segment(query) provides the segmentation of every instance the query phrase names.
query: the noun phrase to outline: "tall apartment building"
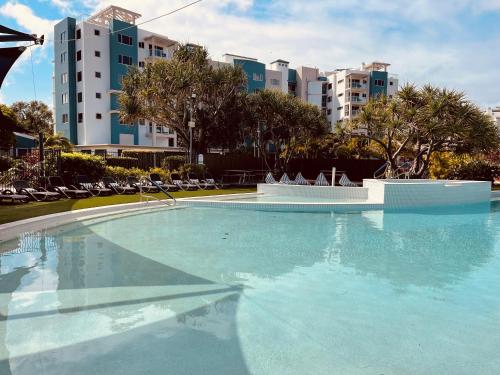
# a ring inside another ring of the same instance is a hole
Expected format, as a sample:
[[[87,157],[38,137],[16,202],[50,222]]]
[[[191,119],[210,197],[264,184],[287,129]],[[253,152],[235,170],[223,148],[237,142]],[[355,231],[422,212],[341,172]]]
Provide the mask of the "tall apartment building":
[[[80,150],[103,150],[114,151],[126,149],[177,150],[177,138],[175,132],[165,127],[146,121],[133,124],[120,123],[117,99],[121,89],[121,80],[130,65],[137,65],[141,68],[154,59],[170,59],[179,44],[173,39],[138,28],[135,23],[140,14],[115,6],[110,6],[78,24],[74,18],[66,18],[54,26],[54,99],[56,131],[64,134]],[[339,121],[349,120],[356,116],[360,108],[365,105],[370,97],[381,94],[391,96],[397,91],[398,79],[387,72],[389,64],[377,62],[368,65],[362,64],[361,69],[340,69],[332,72],[322,73],[316,68],[300,66],[291,69],[289,61],[278,59],[267,65],[255,58],[229,54],[224,54],[222,61],[210,61],[213,66],[240,65],[247,76],[247,90],[251,93],[259,90],[272,89],[293,95],[320,108],[327,118],[333,131]]]
[[[169,59],[179,43],[164,36],[140,29],[134,23],[141,15],[115,6],[111,6],[77,24],[75,19],[68,17],[54,26],[54,99],[56,131],[64,134],[80,150],[101,150],[116,151],[122,149],[137,149],[172,150],[177,149],[177,138],[175,132],[166,127],[147,121],[131,124],[120,123],[117,99],[121,89],[121,80],[130,65],[142,66],[153,59]]]
[[[327,75],[327,99],[326,112],[327,118],[333,128],[339,121],[350,120],[356,117],[362,107],[367,104],[369,98],[382,95],[392,98],[398,90],[398,78],[394,75],[389,75],[387,68],[391,65],[383,62],[374,62],[367,65],[363,63],[360,69],[343,69],[332,72]]]
[[[499,106],[492,108],[488,108],[486,112],[492,119],[494,122],[495,120],[496,125],[500,128],[500,106]]]

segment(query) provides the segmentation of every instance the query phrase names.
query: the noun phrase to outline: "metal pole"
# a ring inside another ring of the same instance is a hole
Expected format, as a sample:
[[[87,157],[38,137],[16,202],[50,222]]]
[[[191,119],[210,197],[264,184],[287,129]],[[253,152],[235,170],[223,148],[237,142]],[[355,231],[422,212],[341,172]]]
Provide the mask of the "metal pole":
[[[192,164],[192,128],[190,125],[189,130],[190,141],[189,146],[189,164]]]

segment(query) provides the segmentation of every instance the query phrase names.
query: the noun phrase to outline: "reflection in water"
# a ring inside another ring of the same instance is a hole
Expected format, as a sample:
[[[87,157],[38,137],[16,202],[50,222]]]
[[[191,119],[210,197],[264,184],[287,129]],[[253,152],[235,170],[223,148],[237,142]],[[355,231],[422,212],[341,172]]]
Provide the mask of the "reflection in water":
[[[475,311],[467,311],[449,290],[460,291],[463,283],[499,260],[497,245],[500,221],[494,213],[480,209],[465,213],[448,211],[395,213],[369,212],[361,214],[313,214],[204,209],[187,209],[133,216],[27,235],[9,246],[14,250],[0,255],[0,374],[114,374],[140,374],[145,372],[167,374],[193,374],[308,373],[390,373],[397,369],[407,373],[428,373],[418,364],[436,364],[430,353],[439,353],[442,359],[441,347],[455,349],[453,333],[461,329],[460,322],[467,321],[471,328],[466,337],[483,334],[491,319],[484,311],[496,311],[500,304],[488,288],[495,282],[495,275],[486,273],[484,291],[473,295]],[[413,342],[425,343],[427,358],[415,357],[415,364],[406,356],[414,351]],[[490,342],[476,350],[481,354],[498,343],[495,329],[489,329]],[[435,342],[427,333],[429,326],[440,332]],[[434,324],[444,317],[451,323],[440,328]],[[483,362],[487,370],[492,362],[488,356]],[[123,228],[142,228],[127,233]],[[462,352],[474,350],[464,345]],[[434,294],[425,292],[430,286]]]
[[[390,280],[393,285],[403,288],[411,285],[420,286],[443,287],[463,279],[474,269],[488,262],[492,257],[499,226],[491,223],[491,215],[489,209],[484,207],[472,207],[472,213],[446,213],[442,210],[419,213],[385,213],[381,211],[366,212],[358,216],[359,220],[347,220],[345,216],[338,217],[336,224],[340,245],[334,246],[331,250],[338,258],[341,265],[355,268],[357,272],[374,275],[380,278]]]

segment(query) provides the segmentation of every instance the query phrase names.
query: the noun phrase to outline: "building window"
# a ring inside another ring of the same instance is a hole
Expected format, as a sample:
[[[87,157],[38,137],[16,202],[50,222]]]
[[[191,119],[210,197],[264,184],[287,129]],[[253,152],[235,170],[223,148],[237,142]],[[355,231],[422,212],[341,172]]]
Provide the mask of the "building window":
[[[118,42],[122,44],[131,45],[133,44],[133,40],[132,37],[126,35],[120,34],[118,34]]]
[[[139,47],[140,48],[144,48],[144,42],[140,42],[138,43]]]
[[[80,103],[82,102],[83,98],[82,92],[78,92],[77,95],[77,102]]]
[[[330,82],[328,85],[328,90],[331,90],[333,86],[332,82],[331,84]]]
[[[344,82],[344,79],[340,80],[336,83],[339,84],[340,84]]]
[[[95,36],[99,36],[100,34],[100,30],[96,29],[94,29],[94,34]]]
[[[349,114],[349,107],[347,104],[344,109],[345,110],[344,113],[347,117]]]
[[[78,82],[82,81],[82,72],[80,71],[78,72],[77,73],[77,80]]]
[[[332,97],[330,96],[328,96],[327,101],[330,102],[332,101]]]
[[[363,98],[366,98],[367,96],[366,92],[365,94],[364,92],[362,95]]]
[[[77,50],[76,56],[76,60],[79,61],[81,60],[82,56],[81,50],[79,50],[78,52]]]
[[[343,107],[341,106],[336,108],[338,109],[336,110],[340,110],[339,111],[343,109]]]
[[[138,123],[140,124],[138,125],[144,126],[145,124],[145,120],[143,119],[139,119]]]
[[[271,79],[271,85],[278,86],[280,85],[280,80],[278,79]]]
[[[169,138],[168,141],[168,146],[170,147],[174,147],[174,138]]]
[[[100,113],[96,113],[96,119],[102,119],[102,114]]]
[[[101,55],[100,51],[97,51],[96,49],[95,53],[95,57],[101,57]]]
[[[145,66],[145,65],[144,61],[139,61],[139,66],[140,68],[144,68]]]
[[[384,80],[376,79],[375,78],[374,85],[376,86],[383,87],[385,86],[385,82]]]
[[[76,32],[76,39],[81,39],[81,29],[77,29]]]
[[[389,85],[392,86],[393,86],[393,81],[390,81]]]
[[[64,53],[61,53],[61,63],[65,63],[66,61],[66,52],[62,52]]]
[[[68,82],[68,74],[66,73],[62,73],[61,76],[61,84],[64,84]]]
[[[338,97],[342,97],[343,95],[343,93],[339,93],[338,96]]]
[[[100,92],[96,92],[95,97],[96,95],[96,99],[101,99],[101,93]]]
[[[61,103],[63,104],[67,104],[68,102],[68,95],[67,93],[63,93],[61,96]]]
[[[78,123],[82,123],[83,121],[83,113],[78,113]]]
[[[60,42],[61,44],[66,41],[66,31],[65,31],[61,33],[60,36]]]
[[[132,57],[124,55],[119,55],[118,58],[118,62],[121,64],[128,65],[132,65]]]
[[[253,80],[256,81],[263,81],[264,77],[263,79],[263,74],[261,73],[253,73]]]
[[[97,72],[96,70],[95,75],[96,78],[101,78],[101,72]]]
[[[331,115],[332,111],[331,109],[327,109],[327,115]]]
[[[69,122],[69,118],[68,114],[62,114],[62,123],[67,123]]]

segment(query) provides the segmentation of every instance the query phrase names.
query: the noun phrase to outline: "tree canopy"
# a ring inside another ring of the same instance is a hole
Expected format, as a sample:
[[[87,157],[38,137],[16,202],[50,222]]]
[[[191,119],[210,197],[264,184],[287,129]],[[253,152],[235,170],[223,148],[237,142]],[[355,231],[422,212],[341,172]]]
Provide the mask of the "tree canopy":
[[[17,118],[12,110],[6,105],[0,104],[0,148],[4,149],[8,149],[15,144],[15,137],[13,133],[14,129],[18,126]]]
[[[44,102],[38,101],[27,102],[19,101],[12,104],[11,107],[17,118],[19,125],[24,128],[27,133],[34,135],[41,133],[45,136],[53,135],[53,115],[51,110]]]
[[[465,152],[485,152],[497,148],[500,141],[500,137],[498,129],[490,118],[478,107],[467,99],[463,93],[452,90],[443,89],[427,85],[419,89],[412,85],[406,85],[391,99],[384,97],[380,97],[370,100],[368,104],[361,109],[359,115],[348,124],[347,130],[350,135],[357,137],[367,138],[379,145],[383,151],[388,164],[387,177],[392,176],[398,165],[398,157],[404,155],[411,158],[410,177],[421,177],[426,176],[431,158],[433,153],[442,151]]]
[[[303,101],[296,97],[274,90],[263,90],[250,95],[247,101],[246,120],[248,135],[257,142],[257,146],[268,164],[268,156],[271,152],[277,155],[274,166],[267,165],[268,169],[284,171],[290,159],[298,154],[300,149],[308,147],[308,143],[318,137],[325,135],[328,130],[326,118],[317,107]]]
[[[193,149],[198,152],[204,152],[211,147],[228,147],[235,143],[239,129],[235,125],[241,121],[242,107],[245,94],[241,88],[246,82],[246,77],[240,66],[214,66],[205,48],[182,45],[174,54],[171,60],[157,60],[147,64],[143,69],[131,68],[123,80],[123,92],[119,98],[121,118],[126,122],[135,122],[143,118],[168,127],[176,131],[181,145],[187,146],[189,142],[189,121],[193,120],[196,126],[193,131]]]

